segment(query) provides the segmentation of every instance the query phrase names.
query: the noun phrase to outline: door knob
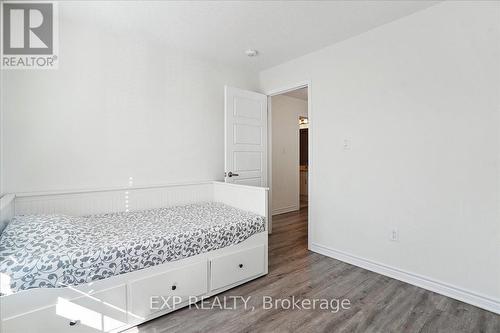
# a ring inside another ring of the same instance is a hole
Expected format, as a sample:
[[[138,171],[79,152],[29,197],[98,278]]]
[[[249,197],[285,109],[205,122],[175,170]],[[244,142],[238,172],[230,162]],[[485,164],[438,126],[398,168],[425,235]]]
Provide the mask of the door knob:
[[[227,175],[228,177],[239,176],[239,174],[234,173],[230,171]]]

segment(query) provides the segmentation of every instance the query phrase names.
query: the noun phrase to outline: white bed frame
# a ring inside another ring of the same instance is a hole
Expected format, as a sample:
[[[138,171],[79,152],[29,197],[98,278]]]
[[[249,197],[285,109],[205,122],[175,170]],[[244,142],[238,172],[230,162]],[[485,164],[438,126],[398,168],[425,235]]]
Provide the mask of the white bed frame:
[[[4,333],[119,332],[195,302],[201,298],[211,296],[266,274],[268,270],[268,250],[267,231],[268,209],[268,188],[263,188],[217,182],[202,182],[150,187],[141,187],[92,191],[5,195],[0,200],[0,225],[7,223],[14,215],[58,213],[80,215],[163,207],[209,201],[221,202],[237,208],[253,212],[266,217],[266,231],[254,235],[239,244],[172,262],[74,287],[29,289],[0,297],[0,331]],[[6,276],[0,276],[0,289],[8,293],[8,282]]]

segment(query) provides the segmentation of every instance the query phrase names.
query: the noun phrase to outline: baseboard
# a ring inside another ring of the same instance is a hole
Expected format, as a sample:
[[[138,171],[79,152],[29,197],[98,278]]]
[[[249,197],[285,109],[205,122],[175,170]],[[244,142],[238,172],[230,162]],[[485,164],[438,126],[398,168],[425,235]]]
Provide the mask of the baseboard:
[[[371,271],[402,281],[446,296],[481,308],[495,313],[500,314],[500,300],[491,298],[487,296],[481,295],[474,292],[451,285],[423,276],[402,270],[372,261],[318,244],[312,243],[310,249],[311,251],[342,261]]]
[[[272,210],[272,214],[273,216],[275,215],[282,214],[290,212],[299,210],[299,206],[297,205],[293,205],[291,206],[284,207],[280,208],[277,208]]]

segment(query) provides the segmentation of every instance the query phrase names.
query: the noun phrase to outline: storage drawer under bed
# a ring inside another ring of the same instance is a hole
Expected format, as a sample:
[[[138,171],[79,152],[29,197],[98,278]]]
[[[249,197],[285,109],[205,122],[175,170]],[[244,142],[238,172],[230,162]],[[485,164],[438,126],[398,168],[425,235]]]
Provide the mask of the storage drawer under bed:
[[[123,285],[95,293],[91,293],[69,300],[63,298],[59,298],[56,305],[50,306],[2,320],[0,332],[5,333],[60,333],[73,332],[78,333],[107,332],[118,329],[127,324],[126,298],[126,285]]]
[[[261,245],[256,247],[225,255],[217,257],[211,258],[211,291],[213,291],[262,274],[265,272],[265,245]]]
[[[130,283],[129,288],[130,301],[129,306],[130,311],[129,318],[131,322],[144,320],[158,312],[173,309],[176,304],[175,310],[181,307],[180,301],[184,304],[189,301],[189,297],[197,297],[207,293],[208,281],[207,264],[206,260],[162,273],[137,280]]]

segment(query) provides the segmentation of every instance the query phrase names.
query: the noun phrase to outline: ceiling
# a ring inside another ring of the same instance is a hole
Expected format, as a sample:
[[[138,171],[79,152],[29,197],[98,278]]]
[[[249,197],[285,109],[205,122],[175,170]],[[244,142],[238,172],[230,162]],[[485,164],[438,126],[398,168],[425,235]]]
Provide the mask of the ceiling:
[[[111,26],[121,33],[139,33],[154,41],[232,66],[258,70],[265,69],[346,39],[431,6],[438,1],[388,1],[358,0],[356,1],[77,1],[60,2],[60,14],[61,19],[82,20],[83,24],[97,24]],[[249,58],[243,52],[249,48],[257,49],[259,53],[258,57]]]
[[[283,95],[307,101],[308,97],[308,93],[307,88],[302,88],[294,90],[284,93]]]

